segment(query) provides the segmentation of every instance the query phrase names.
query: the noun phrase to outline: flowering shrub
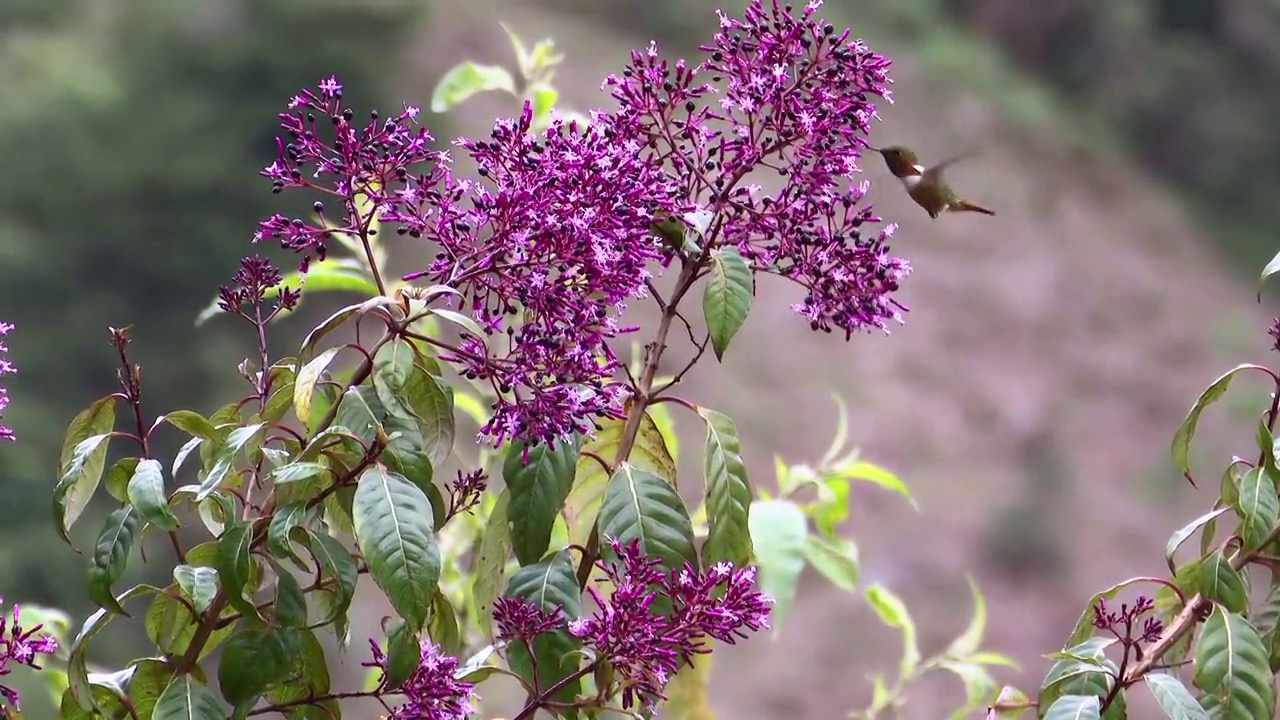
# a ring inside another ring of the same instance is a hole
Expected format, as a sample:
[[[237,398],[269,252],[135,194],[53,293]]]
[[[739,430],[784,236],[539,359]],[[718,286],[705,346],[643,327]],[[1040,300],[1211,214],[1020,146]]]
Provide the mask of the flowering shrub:
[[[349,108],[336,77],[298,93],[281,116],[276,160],[262,171],[274,191],[307,194],[312,215],[267,217],[253,237],[296,253],[297,270],[285,273],[262,255],[248,256],[202,319],[230,314],[252,328],[258,355],[239,366],[248,392],[208,415],[184,409],[151,416],[126,330],[111,329],[119,387],[72,419],[60,459],[53,504],[63,539],[103,486],[115,504],[89,553],[88,595],[98,607],[72,639],[52,625],[0,624],[0,674],[54,656],[66,677],[52,680],[64,717],[215,718],[234,716],[340,717],[345,698],[377,698],[391,718],[463,718],[483,713],[482,683],[497,673],[518,679],[526,700],[515,717],[681,714],[682,683],[706,683],[704,659],[717,647],[783,625],[806,564],[846,591],[859,590],[857,546],[840,534],[852,482],[869,482],[912,499],[897,477],[847,451],[844,416],[831,449],[816,466],[779,464],[775,492],[749,479],[732,419],[675,392],[709,347],[720,360],[749,315],[759,277],[775,274],[804,288],[794,314],[816,331],[885,335],[908,311],[894,295],[912,270],[887,244],[895,229],[872,213],[859,167],[880,99],[889,99],[888,61],[820,18],[818,0],[797,8],[754,0],[740,18],[723,15],[699,62],[667,61],[652,44],[603,84],[617,107],[584,115],[558,112],[549,70],[560,60],[547,40],[530,50],[513,34],[521,81],[500,68],[464,62],[441,81],[431,107],[442,112],[480,91],[506,90],[520,101],[517,117],[497,120],[488,139],[462,139],[443,151],[410,105],[390,117]],[[861,597],[905,640],[896,680],[873,676],[871,702],[857,717],[899,712],[909,686],[928,672],[947,671],[962,680],[966,698],[954,718],[976,710],[1007,719],[1035,706],[1042,717],[1123,717],[1128,689],[1143,681],[1171,718],[1273,716],[1280,586],[1273,578],[1267,599],[1250,599],[1251,574],[1277,568],[1280,515],[1274,399],[1258,431],[1259,460],[1230,464],[1216,508],[1176,533],[1167,546],[1171,578],[1135,578],[1093,597],[1034,699],[995,683],[987,667],[1011,662],[981,647],[987,609],[975,586],[973,621],[946,649],[923,658],[906,604],[881,584],[864,588]],[[377,584],[395,613],[368,642],[366,688],[334,688],[319,630],[349,646],[351,602],[361,576]],[[692,512],[679,492],[672,407],[704,421],[703,496]],[[139,619],[156,652],[115,672],[90,663],[95,636],[122,616]],[[366,296],[329,314],[291,355],[279,352],[272,329],[294,309],[335,290]],[[161,537],[172,560],[172,584],[117,587],[146,535]],[[1207,390],[1175,437],[1174,457],[1190,478],[1187,449],[1201,413],[1239,372],[1275,372],[1246,364]],[[394,278],[386,266],[391,244],[418,258],[412,272]],[[623,313],[639,302],[657,307],[653,327],[628,326]],[[152,451],[161,431],[187,438],[171,461]],[[661,373],[668,349],[687,338],[688,360],[673,373]],[[1173,555],[1199,531],[1200,554],[1179,566]],[[1156,589],[1114,609],[1120,591],[1140,583]],[[474,177],[454,170],[451,151],[475,161]],[[1177,675],[1186,657],[1192,658],[1194,695]],[[210,539],[192,546],[187,528],[198,521]],[[628,359],[620,342],[638,335],[644,347]],[[1239,524],[1215,544],[1217,525],[1233,517]],[[108,450],[123,443],[132,452],[108,465]],[[17,694],[0,685],[0,694],[16,714]]]

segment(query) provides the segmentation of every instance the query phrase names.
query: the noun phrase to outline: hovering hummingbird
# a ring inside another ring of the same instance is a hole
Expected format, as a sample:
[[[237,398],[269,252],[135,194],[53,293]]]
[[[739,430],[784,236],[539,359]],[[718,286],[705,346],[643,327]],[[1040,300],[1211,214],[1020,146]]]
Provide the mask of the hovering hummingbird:
[[[960,198],[942,179],[942,170],[968,155],[968,153],[956,156],[930,167],[919,164],[918,158],[910,149],[900,146],[883,148],[869,147],[883,156],[890,171],[901,180],[910,197],[935,220],[943,211],[960,212],[976,212],[994,216],[994,211]]]

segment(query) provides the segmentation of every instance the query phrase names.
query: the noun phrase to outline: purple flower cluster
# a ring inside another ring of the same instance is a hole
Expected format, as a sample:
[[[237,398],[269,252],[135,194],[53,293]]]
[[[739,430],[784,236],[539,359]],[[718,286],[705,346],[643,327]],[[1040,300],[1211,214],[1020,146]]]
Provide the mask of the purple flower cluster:
[[[751,0],[743,20],[720,14],[720,30],[702,50],[710,57],[695,69],[682,60],[671,67],[652,43],[645,52],[635,51],[622,77],[610,76],[605,82],[621,105],[619,115],[635,117],[647,135],[645,158],[666,165],[679,180],[683,197],[713,214],[706,244],[734,246],[758,268],[790,278],[809,290],[806,299],[792,307],[817,330],[843,329],[847,338],[856,330],[888,327],[906,308],[890,297],[911,268],[905,260],[890,256],[887,241],[896,227],[891,225],[868,237],[863,226],[880,221],[862,202],[870,183],[853,183],[876,110],[872,97],[889,98],[888,60],[814,16],[822,1],[810,0],[797,16],[790,5]]]
[[[730,644],[768,626],[770,599],[752,588],[757,573],[752,566],[736,570],[728,563],[719,563],[704,573],[688,565],[664,574],[661,560],[644,554],[637,539],[625,544],[613,538],[608,542],[619,561],[599,565],[614,590],[607,600],[593,588],[587,588],[599,609],[591,616],[566,622],[558,611],[549,612],[522,601],[508,598],[495,603],[494,618],[499,638],[525,640],[564,627],[611,668],[622,685],[623,708],[639,704],[648,708],[665,697],[661,691],[683,662],[690,662],[693,655],[711,651],[704,645],[708,637]],[[670,612],[658,613],[653,606],[661,600],[670,604]]]
[[[38,625],[24,631],[20,624],[20,606],[15,604],[12,613],[12,621],[0,614],[0,676],[9,675],[12,670],[10,662],[36,669],[41,669],[37,662],[41,654],[50,655],[56,652],[59,646],[55,638],[46,634],[37,634],[44,626]],[[16,709],[20,706],[17,691],[0,684],[0,698],[9,706]],[[1,715],[4,708],[0,707]]]
[[[14,373],[18,370],[11,362],[1,355],[8,353],[8,346],[0,341],[0,376]],[[2,418],[5,410],[9,403],[7,388],[0,387],[0,418]],[[14,441],[16,437],[12,429],[4,425],[0,425],[0,439]],[[0,321],[0,337],[5,336],[15,328],[14,324]]]
[[[1153,617],[1141,618],[1154,609],[1154,603],[1150,598],[1140,595],[1132,606],[1122,603],[1119,611],[1108,610],[1106,598],[1101,598],[1093,608],[1094,614],[1093,625],[1100,630],[1109,631],[1127,646],[1139,641],[1149,643],[1157,641],[1163,631],[1163,623],[1158,619]]]
[[[457,680],[454,675],[458,668],[457,658],[440,654],[436,646],[424,641],[421,645],[421,656],[419,664],[407,681],[397,691],[406,697],[406,702],[395,709],[388,720],[463,720],[474,711],[472,700],[474,696],[473,684]],[[383,651],[376,642],[370,640],[373,659],[363,665],[382,669],[382,681],[387,677],[387,659]]]
[[[689,250],[663,243],[653,230],[658,217],[710,217],[688,263],[705,263],[708,249],[734,246],[759,269],[784,276],[808,289],[805,299],[793,307],[818,331],[884,329],[906,309],[891,297],[911,268],[886,245],[893,225],[867,237],[864,226],[879,221],[862,202],[868,184],[854,182],[879,97],[888,98],[888,61],[814,16],[821,3],[813,0],[800,11],[752,0],[742,20],[720,15],[720,27],[697,68],[680,61],[671,68],[654,48],[634,53],[629,68],[605,81],[620,106],[615,112],[593,112],[588,126],[558,121],[534,134],[529,103],[518,118],[498,120],[488,139],[456,141],[477,167],[479,180],[459,179],[427,130],[415,126],[418,108],[408,107],[396,117],[358,123],[334,77],[297,96],[281,119],[287,138],[277,140],[279,158],[263,171],[276,191],[307,187],[328,199],[314,203],[317,220],[273,216],[260,224],[254,240],[274,240],[302,255],[303,270],[312,257],[325,258],[327,241],[336,238],[355,249],[375,232],[374,218],[404,236],[431,241],[435,258],[406,278],[451,286],[462,297],[439,296],[471,315],[477,326],[442,356],[469,378],[490,383],[498,399],[481,434],[498,444],[507,439],[549,444],[577,432],[591,434],[602,419],[621,417],[629,390],[614,377],[620,365],[608,343],[629,329],[618,324],[628,300],[646,296],[652,271]],[[326,209],[331,198],[342,210]]]
[[[283,279],[280,270],[266,258],[256,255],[242,259],[240,268],[232,277],[233,285],[219,287],[219,305],[225,312],[243,314],[248,307],[260,307],[265,301],[268,291],[277,289]],[[301,290],[287,287],[278,289],[276,296],[275,308],[270,315],[296,307],[301,297]],[[270,316],[259,318],[264,322],[270,319]]]
[[[449,486],[450,498],[449,517],[468,511],[478,505],[487,486],[489,478],[482,468],[468,473],[457,471],[457,479]]]

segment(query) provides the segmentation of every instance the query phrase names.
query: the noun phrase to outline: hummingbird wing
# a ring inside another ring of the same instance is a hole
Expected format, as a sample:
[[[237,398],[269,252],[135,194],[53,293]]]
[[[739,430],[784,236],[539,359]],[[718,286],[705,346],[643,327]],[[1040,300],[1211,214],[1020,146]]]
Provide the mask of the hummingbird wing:
[[[955,155],[926,169],[924,173],[924,180],[941,182],[942,177],[942,171],[949,166],[954,164],[977,153],[974,149],[965,152]]]

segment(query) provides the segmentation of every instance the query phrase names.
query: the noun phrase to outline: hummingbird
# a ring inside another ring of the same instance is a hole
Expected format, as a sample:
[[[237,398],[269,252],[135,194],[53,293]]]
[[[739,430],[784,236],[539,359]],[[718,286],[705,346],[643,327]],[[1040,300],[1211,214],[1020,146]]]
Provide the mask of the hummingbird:
[[[895,146],[883,148],[869,147],[883,156],[889,170],[900,179],[912,200],[927,211],[934,220],[944,211],[959,212],[976,212],[995,216],[994,211],[960,198],[942,179],[942,170],[971,153],[967,153],[950,158],[931,167],[921,165],[915,153],[906,147]]]

